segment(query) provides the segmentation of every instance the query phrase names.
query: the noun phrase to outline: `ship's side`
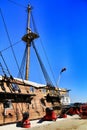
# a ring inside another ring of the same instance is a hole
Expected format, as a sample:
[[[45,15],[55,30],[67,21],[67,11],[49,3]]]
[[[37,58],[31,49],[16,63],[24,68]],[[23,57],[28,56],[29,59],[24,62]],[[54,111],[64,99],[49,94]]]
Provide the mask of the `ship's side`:
[[[60,107],[60,101],[58,96],[56,95],[55,94],[56,90],[54,90],[54,88],[49,89],[49,87],[44,85],[28,81],[24,80],[23,82],[21,79],[12,79],[8,77],[2,77],[1,75],[0,80],[0,125],[1,125],[9,123],[17,122],[21,120],[22,120],[22,114],[25,112],[29,112],[29,116],[30,120],[38,119],[43,117],[45,114],[45,108],[48,107],[53,107],[57,115],[59,114],[61,110]]]

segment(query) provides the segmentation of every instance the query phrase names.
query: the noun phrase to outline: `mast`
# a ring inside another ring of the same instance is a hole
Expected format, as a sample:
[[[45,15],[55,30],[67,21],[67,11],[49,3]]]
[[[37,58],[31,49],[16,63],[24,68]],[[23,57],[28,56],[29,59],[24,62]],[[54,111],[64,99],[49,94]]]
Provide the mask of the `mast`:
[[[27,21],[27,34],[25,34],[22,38],[23,41],[26,42],[27,51],[26,54],[27,52],[26,59],[26,65],[25,76],[25,80],[28,80],[29,79],[29,75],[30,63],[30,52],[31,42],[35,39],[39,37],[39,35],[31,31],[30,26],[30,20],[31,10],[32,10],[30,5],[28,5],[28,10],[27,8],[28,14],[27,18],[28,16]]]

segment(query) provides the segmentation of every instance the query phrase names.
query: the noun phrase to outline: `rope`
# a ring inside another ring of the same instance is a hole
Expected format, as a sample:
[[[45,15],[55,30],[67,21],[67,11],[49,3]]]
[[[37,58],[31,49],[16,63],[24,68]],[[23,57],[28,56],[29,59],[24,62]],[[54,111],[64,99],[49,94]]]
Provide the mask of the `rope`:
[[[10,46],[12,50],[13,55],[16,62],[16,64],[20,73],[21,77],[23,80],[22,73],[20,71],[20,69],[15,55],[12,44],[10,38],[7,28],[5,22],[4,17],[3,17],[1,9],[0,10],[0,11],[4,25],[8,38],[10,45]],[[2,54],[1,54],[3,61],[7,69],[9,74],[11,73],[10,72],[3,57]],[[22,80],[23,82],[24,84],[24,81]],[[12,75],[10,75],[10,76],[11,76]],[[25,88],[25,90],[26,90],[26,89]]]
[[[21,40],[15,43],[10,46],[9,46],[6,48],[0,51],[1,52],[5,51],[10,48],[21,42],[23,40]]]
[[[38,35],[38,33],[35,23],[32,12],[31,11],[31,16],[34,29],[34,30]]]
[[[5,75],[5,72],[1,63],[0,61],[0,66],[4,75]]]
[[[10,38],[7,28],[6,23],[5,25],[5,21],[1,10],[0,8],[0,11],[4,25],[7,35],[11,48],[14,58],[16,62],[16,64],[18,68],[19,72],[20,70],[19,67],[16,57],[14,52]],[[21,72],[20,72],[21,76],[22,78],[22,76]]]
[[[40,39],[41,44],[46,58],[49,66],[50,68],[50,70],[52,74],[55,84],[56,84],[56,80],[53,72],[50,64],[48,58],[46,54],[46,52],[42,43],[42,40]],[[34,28],[35,32],[38,33],[35,23],[32,13],[31,11],[31,16]]]
[[[42,42],[41,37],[40,39],[41,45],[42,47],[46,58],[49,66],[50,67],[50,71],[51,71],[55,84],[57,85],[56,82],[56,80],[53,72],[51,66],[49,62],[49,60],[46,53],[45,49]]]
[[[21,72],[23,76],[24,74],[24,70],[26,57],[27,52],[26,54],[27,48],[26,46],[24,53],[24,56],[23,56],[20,68],[20,72],[19,71],[18,76],[16,77],[20,77],[20,73]]]
[[[19,3],[12,0],[7,0],[10,2],[16,5],[21,7],[26,8],[24,5],[20,4]]]
[[[52,86],[53,86],[53,85],[52,81],[51,81],[49,76],[43,63],[42,62],[40,57],[35,46],[34,42],[32,40],[32,45],[34,49],[39,62],[43,73],[44,75],[44,77],[46,81],[47,85]]]
[[[0,56],[1,56],[4,63],[9,74],[10,75],[11,75],[7,65],[1,52],[0,51]]]

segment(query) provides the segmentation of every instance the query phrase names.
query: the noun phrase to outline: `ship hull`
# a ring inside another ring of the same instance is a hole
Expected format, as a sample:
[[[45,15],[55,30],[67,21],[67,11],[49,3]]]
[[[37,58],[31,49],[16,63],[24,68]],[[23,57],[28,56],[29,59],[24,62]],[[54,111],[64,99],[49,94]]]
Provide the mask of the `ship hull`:
[[[61,105],[57,96],[50,95],[48,99],[48,95],[52,90],[49,91],[49,89],[45,87],[38,87],[36,83],[35,86],[33,84],[27,83],[27,84],[20,80],[16,79],[12,79],[4,77],[2,77],[0,81],[0,114],[0,125],[2,125],[10,123],[18,122],[22,120],[22,116],[24,112],[29,112],[29,119],[32,120],[38,119],[42,118],[45,114],[45,109],[48,107],[52,107],[57,115],[59,115],[61,111]],[[14,91],[13,87],[13,84],[17,85],[17,87]]]

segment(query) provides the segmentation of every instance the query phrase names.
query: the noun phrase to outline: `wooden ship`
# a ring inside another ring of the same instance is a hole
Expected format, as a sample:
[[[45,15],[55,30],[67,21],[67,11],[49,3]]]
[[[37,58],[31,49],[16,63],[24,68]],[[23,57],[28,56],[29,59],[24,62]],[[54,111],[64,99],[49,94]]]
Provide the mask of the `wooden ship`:
[[[8,71],[9,75],[8,77],[5,72],[2,64],[0,61],[0,68],[2,69],[3,73],[4,74],[0,76],[0,125],[4,125],[10,123],[14,123],[19,121],[22,120],[22,116],[24,112],[29,112],[29,116],[30,120],[39,119],[45,115],[45,111],[46,107],[52,107],[55,111],[57,115],[59,115],[61,111],[61,93],[59,90],[59,88],[54,86],[50,80],[49,81],[49,83],[47,79],[47,84],[41,84],[34,82],[29,81],[29,73],[30,55],[30,49],[31,45],[32,45],[35,51],[40,64],[42,68],[44,68],[43,70],[45,70],[44,76],[49,79],[49,77],[37,51],[34,43],[34,39],[39,38],[39,35],[36,33],[32,32],[32,31],[30,28],[30,22],[31,6],[29,5],[27,10],[28,13],[27,32],[22,38],[22,39],[26,44],[26,50],[27,48],[26,55],[26,64],[25,79],[20,78],[16,78],[11,75],[8,68],[3,56],[1,52],[0,51],[0,56],[2,59]],[[65,88],[62,93],[67,93],[67,91]]]

